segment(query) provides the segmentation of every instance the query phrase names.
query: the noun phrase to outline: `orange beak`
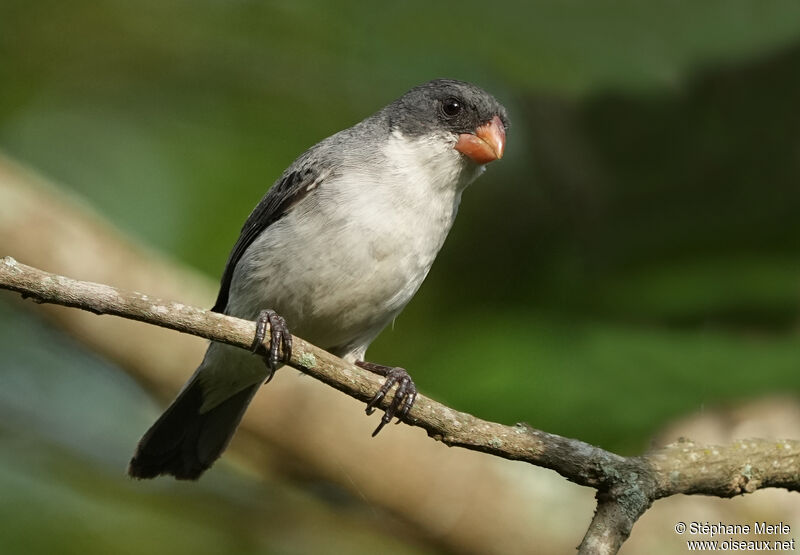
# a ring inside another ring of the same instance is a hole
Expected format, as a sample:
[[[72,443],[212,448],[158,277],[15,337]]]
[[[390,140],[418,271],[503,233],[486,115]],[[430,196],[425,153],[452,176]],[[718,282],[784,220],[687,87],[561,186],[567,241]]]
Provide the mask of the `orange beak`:
[[[498,116],[494,116],[491,121],[477,128],[474,134],[470,133],[460,134],[457,142],[454,148],[471,159],[478,164],[484,164],[502,158],[504,152],[506,137],[504,125]]]

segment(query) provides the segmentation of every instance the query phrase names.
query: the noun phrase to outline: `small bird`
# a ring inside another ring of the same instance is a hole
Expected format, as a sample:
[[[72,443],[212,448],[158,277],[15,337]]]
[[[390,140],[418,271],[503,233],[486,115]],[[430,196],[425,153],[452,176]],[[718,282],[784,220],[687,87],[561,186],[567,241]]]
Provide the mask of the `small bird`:
[[[271,342],[263,359],[237,347],[211,342],[200,365],[173,402],[141,439],[127,471],[133,478],[151,478],[164,474],[180,479],[196,479],[216,461],[227,446],[256,391],[291,354],[290,331],[337,356],[387,378],[380,390],[366,407],[369,415],[394,386],[398,387],[373,436],[394,417],[403,418],[412,407],[418,391],[405,369],[365,362],[367,347],[407,304],[423,282],[454,221],[463,190],[482,173],[486,164],[503,156],[508,122],[505,108],[491,95],[470,83],[440,78],[418,86],[359,123],[323,140],[297,158],[267,192],[246,221],[228,259],[213,311],[258,322],[253,351],[259,350],[269,328]]]

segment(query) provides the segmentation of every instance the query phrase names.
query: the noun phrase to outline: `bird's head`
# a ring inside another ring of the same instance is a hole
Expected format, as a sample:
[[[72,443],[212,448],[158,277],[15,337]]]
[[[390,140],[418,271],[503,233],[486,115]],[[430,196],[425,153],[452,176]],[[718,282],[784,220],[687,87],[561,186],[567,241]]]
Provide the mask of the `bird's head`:
[[[493,96],[476,86],[465,82],[446,79],[437,79],[415,87],[386,108],[392,129],[409,138],[440,134],[446,135],[453,148],[477,164],[481,165],[502,158],[505,148],[508,120],[506,110]]]

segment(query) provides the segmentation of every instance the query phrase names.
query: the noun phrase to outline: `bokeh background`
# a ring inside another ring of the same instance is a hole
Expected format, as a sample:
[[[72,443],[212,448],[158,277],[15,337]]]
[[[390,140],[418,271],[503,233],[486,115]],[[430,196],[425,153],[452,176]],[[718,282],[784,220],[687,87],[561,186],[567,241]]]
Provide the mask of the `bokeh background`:
[[[653,436],[676,418],[777,393],[794,396],[800,386],[800,109],[800,4],[792,1],[616,2],[312,2],[76,0],[72,2],[0,0],[0,149],[81,197],[130,236],[216,278],[247,214],[282,170],[311,144],[362,119],[420,82],[444,76],[476,82],[505,102],[511,118],[507,155],[467,191],[454,229],[418,297],[370,349],[370,359],[408,367],[422,392],[464,411],[506,423],[522,421],[629,455],[646,449]],[[122,370],[4,295],[0,295],[0,549],[4,553],[175,553],[436,552],[438,548],[411,534],[387,534],[372,521],[388,518],[323,484],[264,483],[225,467],[192,489],[165,483],[141,490],[121,475],[136,439],[157,413],[157,404]],[[346,516],[330,508],[347,504]]]

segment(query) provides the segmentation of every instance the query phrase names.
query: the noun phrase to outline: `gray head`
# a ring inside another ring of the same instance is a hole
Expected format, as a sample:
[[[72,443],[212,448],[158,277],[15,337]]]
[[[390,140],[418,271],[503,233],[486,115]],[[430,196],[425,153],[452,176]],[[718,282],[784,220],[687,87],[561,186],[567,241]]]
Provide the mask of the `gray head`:
[[[477,162],[482,164],[501,157],[505,144],[505,129],[509,126],[505,108],[491,95],[477,86],[457,80],[437,79],[415,87],[382,110],[381,114],[387,118],[390,128],[410,137],[418,137],[437,132],[453,134],[456,149]],[[487,144],[491,150],[486,150]]]
[[[428,134],[433,126],[438,125],[456,134],[472,132],[478,127],[489,122],[494,116],[498,116],[505,127],[509,126],[505,108],[491,95],[477,86],[461,81],[445,79],[437,79],[415,87],[385,108],[393,127],[410,136]]]

